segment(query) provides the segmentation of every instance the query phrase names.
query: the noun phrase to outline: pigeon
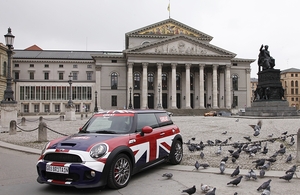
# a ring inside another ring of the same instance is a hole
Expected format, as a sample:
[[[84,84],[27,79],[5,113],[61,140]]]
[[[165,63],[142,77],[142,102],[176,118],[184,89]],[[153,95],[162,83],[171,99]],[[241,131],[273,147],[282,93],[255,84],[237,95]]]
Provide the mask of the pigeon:
[[[237,191],[236,193],[235,191],[234,195],[238,195]]]
[[[239,122],[239,118],[235,120],[235,122]]]
[[[232,157],[232,163],[235,163],[236,162],[236,158]]]
[[[260,131],[258,130],[256,130],[253,135],[256,136],[258,136],[260,133]]]
[[[173,177],[173,174],[171,173],[165,173],[161,176],[163,177],[167,177],[165,178],[169,179]]]
[[[268,161],[272,163],[276,162],[276,158],[269,157],[271,158],[265,160]]]
[[[209,168],[209,164],[205,163],[199,164],[201,168],[202,166],[205,170],[208,166]]]
[[[273,133],[271,134],[269,134],[268,137],[273,137]]]
[[[212,188],[214,189],[210,191],[205,194],[206,195],[215,195],[216,188]]]
[[[188,145],[188,147],[189,151],[193,152],[197,149],[196,148],[194,144],[192,144]]]
[[[286,131],[281,134],[283,135],[287,135],[288,132]]]
[[[204,158],[204,154],[201,150],[200,154],[200,158],[203,159]]]
[[[221,160],[220,167],[219,166],[221,174],[223,174],[225,170],[225,163],[226,162],[222,161]]]
[[[251,169],[249,173],[250,173],[250,178],[253,178],[255,181],[257,178],[256,173],[252,170],[254,169]]]
[[[225,157],[220,161],[222,161],[226,163],[228,159],[228,156],[227,156]]]
[[[260,169],[269,170],[270,166],[271,166],[271,162],[269,161],[268,161],[264,163],[264,165],[259,167]]]
[[[287,173],[285,174],[291,173],[296,171],[296,167],[298,166],[294,165],[284,173]]]
[[[194,194],[196,192],[196,188],[195,185],[192,187],[182,191],[182,193],[186,193],[190,195]]]
[[[260,131],[261,130],[262,122],[260,119],[256,125],[248,125],[252,127],[254,131]]]
[[[286,160],[286,163],[288,163],[292,161],[292,159],[293,159],[291,154],[290,153]]]
[[[203,192],[204,193],[208,192],[210,190],[210,186],[209,186],[205,184],[201,183],[201,189]]]
[[[260,174],[259,174],[262,179],[265,175],[265,171],[266,170],[262,169],[260,170]]]
[[[197,171],[200,167],[200,164],[197,160],[194,165]]]
[[[233,177],[239,175],[240,171],[239,167],[238,165],[236,169],[235,169],[231,175],[231,177]]]
[[[227,131],[225,131],[222,133],[223,135],[227,134]]]
[[[191,138],[194,142],[196,138],[194,137]]]
[[[282,155],[285,154],[286,150],[286,147],[282,147],[284,148],[279,149],[277,152]]]
[[[216,155],[220,155],[222,152],[222,150],[221,145],[220,145],[215,153]]]
[[[270,195],[270,191],[271,193],[270,189],[270,185],[265,189],[264,190],[261,195]]]
[[[243,178],[243,176],[239,176],[239,177],[227,183],[227,185],[232,184],[233,186],[236,185],[236,186],[240,183],[242,178]]]
[[[294,137],[292,135],[290,142],[294,142]]]
[[[258,187],[257,190],[258,191],[264,190],[265,189],[269,186],[271,181],[272,181],[270,178],[269,180],[261,184],[262,185]]]
[[[250,142],[251,142],[251,140],[250,136],[245,136],[244,138]]]
[[[252,162],[252,163],[256,163],[255,168],[258,168],[259,166],[263,166],[265,162],[265,159],[259,159],[257,160]]]
[[[293,178],[294,172],[290,172],[292,173],[287,173],[287,174],[281,177],[279,177],[279,179],[283,179],[287,181],[289,181]]]

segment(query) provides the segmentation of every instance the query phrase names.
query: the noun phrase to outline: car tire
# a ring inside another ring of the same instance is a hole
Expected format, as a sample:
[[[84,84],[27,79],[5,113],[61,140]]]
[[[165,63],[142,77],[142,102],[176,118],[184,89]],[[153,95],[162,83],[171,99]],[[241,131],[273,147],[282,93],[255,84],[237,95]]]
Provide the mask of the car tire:
[[[112,162],[111,166],[109,170],[108,181],[107,186],[113,189],[117,189],[122,188],[128,185],[132,172],[132,164],[128,156],[124,154],[120,154],[116,156],[116,157]]]
[[[169,162],[174,165],[175,165],[179,164],[182,160],[183,156],[183,151],[182,142],[180,140],[176,140],[174,143],[172,148],[171,149],[170,155],[169,158]]]

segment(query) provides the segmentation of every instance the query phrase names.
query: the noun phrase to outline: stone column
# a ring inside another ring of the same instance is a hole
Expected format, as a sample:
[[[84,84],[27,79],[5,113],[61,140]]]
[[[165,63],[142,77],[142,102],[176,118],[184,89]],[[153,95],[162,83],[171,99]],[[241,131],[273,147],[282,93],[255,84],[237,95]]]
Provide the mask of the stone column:
[[[226,105],[225,105],[227,109],[231,109],[232,100],[231,95],[231,75],[230,77],[231,73],[231,65],[229,64],[227,65],[226,66],[226,72],[225,76],[226,76],[225,80],[226,88]]]
[[[176,102],[177,104],[176,97],[176,68],[177,64],[175,63],[173,63],[171,64],[172,68],[172,73],[171,77],[172,75],[171,84],[171,109],[177,109],[177,107]]]
[[[148,74],[147,73],[147,69],[148,63],[142,63],[143,69],[143,75],[142,90],[142,104],[141,108],[143,109],[147,109],[148,107],[147,103],[148,99],[148,90],[147,83],[148,85],[147,81],[148,83],[147,78]]]
[[[217,79],[217,71],[218,65],[213,65],[213,93],[212,97],[213,95],[212,99],[213,97],[212,105],[213,103],[212,107],[215,109],[219,108],[218,107],[218,103],[217,94],[218,90]]]
[[[126,107],[128,108],[130,103],[130,98],[131,100],[132,108],[134,108],[133,101],[133,89],[134,91],[133,82],[133,64],[135,63],[131,62],[128,62],[127,67],[127,76],[128,74],[127,81],[127,103]],[[130,92],[129,88],[131,87],[132,88],[131,99],[130,96]]]
[[[97,102],[98,110],[102,109],[101,108],[101,94],[102,96],[101,87],[101,65],[98,63],[97,62],[95,67],[96,73],[96,77],[95,82],[96,80],[95,87],[95,92],[96,90],[98,94],[97,97],[98,95]]]
[[[187,109],[191,109],[190,102],[190,68],[191,64],[186,64],[185,66],[186,70],[186,74],[185,89],[186,87],[185,96],[185,108]]]
[[[199,87],[200,85],[199,95],[198,100],[199,98],[199,103],[200,109],[205,109],[204,102],[204,68],[205,64],[199,64]]]
[[[225,82],[224,84],[225,77],[224,70],[223,68],[221,72],[220,70],[220,84],[219,88],[220,86],[219,95],[219,103],[220,101],[219,106],[220,108],[224,108],[225,92],[224,94],[225,90]]]
[[[251,90],[251,86],[250,77],[251,69],[249,68],[250,69],[246,69],[246,78],[247,92],[246,107],[250,107],[251,105],[251,95],[252,91]]]
[[[157,86],[161,86],[160,87],[160,92],[158,91],[158,87],[157,87],[156,91],[157,95],[156,94],[157,99],[156,97],[157,101],[157,104],[160,104],[160,107],[156,107],[160,109],[161,107],[162,109],[162,67],[163,63],[157,63]]]

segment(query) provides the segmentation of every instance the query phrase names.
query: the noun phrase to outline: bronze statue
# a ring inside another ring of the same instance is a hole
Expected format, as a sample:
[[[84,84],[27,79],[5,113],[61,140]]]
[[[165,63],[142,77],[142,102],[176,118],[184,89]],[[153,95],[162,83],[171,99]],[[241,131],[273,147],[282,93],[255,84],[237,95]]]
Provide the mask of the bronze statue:
[[[258,61],[259,69],[260,72],[260,67],[263,67],[263,70],[272,69],[274,68],[275,64],[275,60],[274,58],[270,56],[270,52],[268,50],[268,45],[261,45],[260,50]]]

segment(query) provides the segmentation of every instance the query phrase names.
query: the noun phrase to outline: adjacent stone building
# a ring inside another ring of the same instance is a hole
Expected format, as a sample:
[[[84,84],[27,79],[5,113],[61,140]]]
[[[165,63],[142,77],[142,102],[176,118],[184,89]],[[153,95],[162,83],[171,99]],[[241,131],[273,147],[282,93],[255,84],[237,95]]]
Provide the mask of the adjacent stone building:
[[[16,50],[13,59],[13,76],[15,83],[15,95],[21,113],[56,113],[63,112],[71,94],[72,99],[76,107],[76,112],[94,111],[96,101],[99,109],[122,109],[130,107],[145,109],[161,108],[168,109],[204,109],[208,107],[215,109],[221,108],[225,109],[251,107],[251,98],[250,65],[255,59],[245,59],[235,58],[236,54],[211,44],[213,37],[171,18],[130,32],[125,34],[125,50],[116,52],[106,51],[87,51],[43,50],[36,46],[31,47],[24,50]],[[72,79],[72,91],[68,81]],[[70,72],[72,77],[69,78]]]
[[[288,102],[290,107],[296,107],[298,111],[299,108],[300,98],[300,93],[299,89],[300,83],[300,69],[293,68],[289,68],[281,71],[281,79],[282,85],[285,90],[285,97]]]

